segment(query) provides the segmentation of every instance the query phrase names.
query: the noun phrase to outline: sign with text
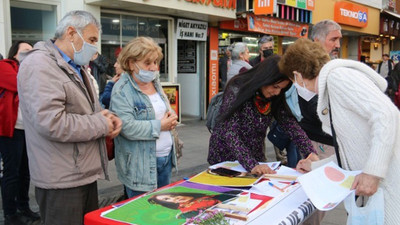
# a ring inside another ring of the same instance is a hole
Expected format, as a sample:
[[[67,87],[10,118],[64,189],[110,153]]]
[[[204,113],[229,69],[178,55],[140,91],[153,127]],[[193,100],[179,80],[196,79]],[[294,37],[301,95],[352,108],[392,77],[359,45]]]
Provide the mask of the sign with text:
[[[281,36],[287,36],[300,38],[309,36],[308,35],[309,26],[305,24],[298,23],[296,22],[269,17],[253,15],[248,15],[248,30],[251,31],[263,33],[272,35]]]
[[[260,15],[273,14],[274,12],[274,8],[276,5],[276,0],[254,0],[253,5],[253,11],[255,15]]]
[[[177,24],[177,39],[191,40],[202,41],[206,41],[207,39],[207,32],[208,26],[207,22],[196,21],[192,20],[182,19],[178,19]]]
[[[218,92],[219,81],[219,77],[218,70],[219,72],[218,45],[218,28],[214,27],[210,27],[209,38],[209,75],[208,73],[209,79],[209,97],[208,99],[210,103],[212,97],[216,95]]]
[[[368,24],[368,8],[363,6],[347,2],[337,2],[335,3],[334,16],[334,20],[339,23],[358,27],[366,27]]]

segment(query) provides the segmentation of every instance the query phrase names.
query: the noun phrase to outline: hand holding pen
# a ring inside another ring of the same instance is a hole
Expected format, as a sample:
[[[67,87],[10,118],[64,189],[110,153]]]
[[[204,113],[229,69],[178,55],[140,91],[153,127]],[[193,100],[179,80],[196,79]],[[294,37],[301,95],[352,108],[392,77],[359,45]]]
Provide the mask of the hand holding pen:
[[[319,159],[317,155],[313,153],[310,153],[306,159],[303,159],[299,161],[296,167],[296,170],[301,173],[306,173],[310,171],[311,171],[311,165],[312,161],[318,161]]]

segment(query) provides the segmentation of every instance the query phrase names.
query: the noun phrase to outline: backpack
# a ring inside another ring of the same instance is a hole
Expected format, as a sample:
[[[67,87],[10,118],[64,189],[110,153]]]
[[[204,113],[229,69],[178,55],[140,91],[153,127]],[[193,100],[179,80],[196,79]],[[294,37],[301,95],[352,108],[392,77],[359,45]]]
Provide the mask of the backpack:
[[[211,98],[211,99],[207,112],[207,119],[206,126],[211,134],[217,122],[217,118],[219,114],[220,107],[223,101],[223,92],[219,92],[218,94]]]

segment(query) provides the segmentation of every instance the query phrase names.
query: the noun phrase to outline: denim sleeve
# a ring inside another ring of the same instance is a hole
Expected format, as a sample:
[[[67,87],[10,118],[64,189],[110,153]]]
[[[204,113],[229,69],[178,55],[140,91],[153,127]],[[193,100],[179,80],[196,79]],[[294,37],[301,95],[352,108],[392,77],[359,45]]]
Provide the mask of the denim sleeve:
[[[110,110],[116,113],[123,122],[122,129],[120,134],[127,139],[132,140],[155,140],[159,137],[161,130],[161,121],[153,119],[147,120],[142,118],[138,118],[138,107],[132,105],[132,95],[127,94],[122,90],[117,90],[119,91],[114,91],[111,100],[111,106]]]

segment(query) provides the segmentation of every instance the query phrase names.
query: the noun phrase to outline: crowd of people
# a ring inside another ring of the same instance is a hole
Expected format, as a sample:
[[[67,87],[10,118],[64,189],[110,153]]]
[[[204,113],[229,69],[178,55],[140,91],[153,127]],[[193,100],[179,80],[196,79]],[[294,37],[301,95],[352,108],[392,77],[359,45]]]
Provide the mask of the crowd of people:
[[[83,224],[84,215],[98,208],[97,179],[108,179],[106,137],[114,140],[117,175],[129,198],[154,190],[170,183],[172,169],[177,166],[173,131],[177,125],[177,115],[172,111],[159,79],[159,68],[163,55],[162,50],[153,39],[146,37],[135,37],[116,54],[115,75],[110,77],[105,57],[98,53],[97,44],[102,29],[99,22],[89,11],[70,11],[59,21],[53,39],[32,44],[22,41],[16,42],[11,46],[7,59],[0,60],[0,116],[9,120],[0,120],[0,150],[4,167],[1,189],[5,225],[24,224],[23,218],[33,221],[41,220],[43,225],[64,224]],[[237,161],[250,173],[258,175],[275,173],[268,165],[259,163],[266,161],[264,144],[268,129],[273,126],[287,138],[286,148],[289,165],[304,173],[308,172],[329,161],[335,161],[346,170],[362,170],[351,185],[359,196],[371,196],[380,188],[384,189],[385,211],[385,225],[395,225],[400,219],[400,199],[396,194],[398,180],[400,135],[400,113],[388,96],[387,88],[398,91],[398,66],[385,58],[376,71],[364,64],[353,60],[339,59],[341,28],[335,21],[325,20],[314,25],[310,40],[301,37],[280,56],[273,53],[274,39],[267,35],[258,41],[259,56],[250,61],[249,50],[245,43],[235,43],[226,50],[228,54],[222,61],[223,99],[218,118],[209,141],[208,163],[213,164],[225,161]],[[193,196],[182,194],[188,200],[179,204],[173,203],[175,195],[165,194],[148,199],[150,203],[181,210],[183,217],[197,213],[205,207],[222,201],[221,196]],[[35,197],[39,207],[39,213],[30,210],[28,196],[30,181],[35,187]],[[303,224],[319,224],[325,213],[317,212]],[[188,206],[193,199],[203,204],[189,210]]]

